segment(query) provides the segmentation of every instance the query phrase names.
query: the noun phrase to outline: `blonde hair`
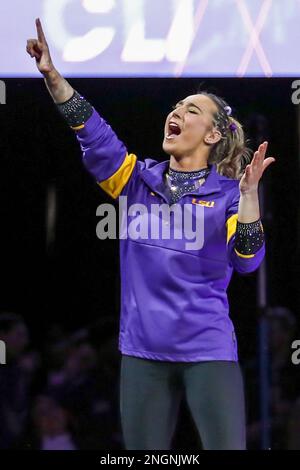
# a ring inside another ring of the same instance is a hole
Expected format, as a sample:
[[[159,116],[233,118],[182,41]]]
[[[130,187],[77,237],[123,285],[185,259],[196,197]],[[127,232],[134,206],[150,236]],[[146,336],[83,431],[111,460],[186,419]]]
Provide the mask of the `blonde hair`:
[[[253,152],[247,145],[249,140],[245,138],[245,134],[241,123],[236,119],[231,116],[231,109],[224,99],[212,93],[209,93],[205,91],[198,91],[198,94],[202,94],[210,98],[216,105],[218,109],[218,112],[214,114],[214,126],[221,132],[222,136],[220,140],[212,146],[210,154],[208,159],[208,163],[216,164],[218,173],[227,177],[240,180],[243,175],[246,165],[249,164],[252,158]]]

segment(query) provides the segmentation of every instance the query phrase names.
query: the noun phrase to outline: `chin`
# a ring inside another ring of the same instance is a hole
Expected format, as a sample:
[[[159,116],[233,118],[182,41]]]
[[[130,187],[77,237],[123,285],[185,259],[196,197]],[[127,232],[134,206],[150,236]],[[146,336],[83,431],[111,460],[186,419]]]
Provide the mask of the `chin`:
[[[164,140],[162,147],[166,154],[171,155],[178,158],[182,155],[182,153],[174,143],[170,142],[168,142]]]
[[[165,143],[165,140],[162,145],[162,148],[165,153],[169,155],[171,155],[172,152],[169,145]]]

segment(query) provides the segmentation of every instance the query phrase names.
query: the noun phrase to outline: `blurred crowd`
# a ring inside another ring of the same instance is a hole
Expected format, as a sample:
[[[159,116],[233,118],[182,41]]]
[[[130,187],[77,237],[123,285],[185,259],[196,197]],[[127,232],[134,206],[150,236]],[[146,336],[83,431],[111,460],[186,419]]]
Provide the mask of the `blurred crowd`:
[[[294,340],[300,339],[296,318],[293,312],[284,307],[277,306],[267,309],[265,316],[267,333],[264,346],[268,349],[267,363],[269,414],[268,423],[271,449],[300,450],[300,364],[293,364],[292,357],[295,350],[291,347]],[[248,449],[261,449],[262,435],[262,425],[260,409],[260,374],[259,353],[252,359],[243,364],[245,384],[248,425],[247,430],[247,441]]]
[[[89,328],[70,334],[63,333],[58,325],[53,325],[48,332],[44,343],[37,351],[32,348],[28,329],[22,317],[14,313],[1,313],[0,318],[0,340],[4,341],[6,346],[6,364],[0,366],[0,448],[5,449],[76,450],[85,449],[122,449],[118,408],[119,355],[117,345],[117,335],[111,334],[112,326],[106,327],[103,338],[103,324],[100,344],[94,344],[93,333],[97,333],[97,327],[91,332]]]
[[[76,450],[87,449],[117,450],[123,448],[119,411],[119,387],[120,353],[118,349],[118,325],[113,321],[103,320],[103,324],[94,325],[72,333],[64,333],[59,325],[51,325],[42,345],[33,348],[28,327],[21,315],[4,311],[0,316],[0,340],[4,341],[6,346],[6,364],[0,364],[0,449]],[[271,449],[300,449],[300,365],[293,364],[291,358],[292,353],[291,344],[298,337],[295,316],[291,311],[283,307],[275,307],[268,310],[269,339],[270,421]],[[259,390],[260,389],[258,356],[242,364],[244,373],[247,410],[247,440],[249,449],[259,449],[261,444],[261,435],[262,427],[260,417]],[[190,434],[196,432],[190,420]],[[101,330],[102,334],[100,342],[97,329]],[[185,429],[185,436],[189,436],[189,430]]]

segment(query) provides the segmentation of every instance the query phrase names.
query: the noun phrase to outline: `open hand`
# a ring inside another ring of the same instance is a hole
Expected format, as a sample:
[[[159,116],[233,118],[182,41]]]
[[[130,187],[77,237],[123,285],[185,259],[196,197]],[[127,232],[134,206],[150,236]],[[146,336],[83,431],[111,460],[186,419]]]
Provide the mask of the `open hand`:
[[[258,187],[259,180],[261,179],[263,173],[268,166],[275,161],[275,158],[271,157],[264,158],[268,146],[268,142],[263,142],[259,147],[257,151],[255,152],[251,163],[246,166],[244,174],[241,179],[239,184],[239,188],[241,193],[246,193],[250,192],[257,191]]]

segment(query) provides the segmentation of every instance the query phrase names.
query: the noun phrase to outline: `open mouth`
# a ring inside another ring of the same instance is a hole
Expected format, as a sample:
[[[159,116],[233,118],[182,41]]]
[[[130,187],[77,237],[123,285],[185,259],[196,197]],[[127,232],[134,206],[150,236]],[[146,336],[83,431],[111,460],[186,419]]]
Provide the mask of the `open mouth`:
[[[168,126],[168,131],[166,137],[166,139],[173,139],[180,135],[181,133],[181,129],[178,124],[177,124],[174,122],[170,122]]]

